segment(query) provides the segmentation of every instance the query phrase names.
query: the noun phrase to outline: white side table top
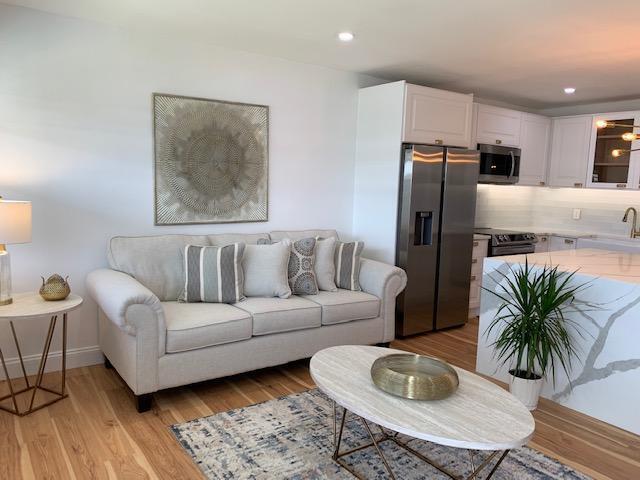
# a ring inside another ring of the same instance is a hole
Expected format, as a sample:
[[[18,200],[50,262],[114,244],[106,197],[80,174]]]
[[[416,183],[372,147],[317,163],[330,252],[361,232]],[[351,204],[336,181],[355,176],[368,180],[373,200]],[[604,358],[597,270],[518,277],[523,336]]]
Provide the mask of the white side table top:
[[[13,293],[13,303],[8,305],[0,306],[0,319],[11,320],[15,320],[23,318],[58,315],[66,313],[79,307],[83,302],[82,297],[71,293],[66,299],[58,301],[45,301],[37,292]]]
[[[380,426],[417,438],[452,447],[483,450],[505,450],[519,447],[527,443],[534,433],[535,423],[531,413],[510,393],[480,376],[456,367],[460,382],[458,390],[447,399],[434,401],[421,401],[405,399],[384,392],[376,387],[371,378],[370,371],[373,362],[379,357],[395,353],[409,353],[393,349],[363,346],[339,346],[324,349],[312,357],[310,365],[311,376],[320,389],[342,407]]]

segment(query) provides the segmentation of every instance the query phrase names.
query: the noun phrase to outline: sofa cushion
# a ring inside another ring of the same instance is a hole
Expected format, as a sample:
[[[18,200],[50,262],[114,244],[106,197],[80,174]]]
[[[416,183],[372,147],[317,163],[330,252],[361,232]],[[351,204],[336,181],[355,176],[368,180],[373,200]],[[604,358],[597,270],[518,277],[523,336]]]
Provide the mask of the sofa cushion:
[[[291,245],[288,239],[274,244],[256,245],[246,245],[242,263],[244,274],[244,292],[247,297],[273,297],[288,298],[291,294],[288,278],[288,267]]]
[[[286,299],[278,298],[249,298],[234,305],[251,314],[253,318],[253,332],[254,336],[318,327],[321,327],[321,309],[319,304],[298,296],[292,296]]]
[[[359,281],[361,259],[361,255],[364,247],[364,242],[358,241],[346,243],[338,241],[336,244],[335,255],[335,259],[336,273],[335,282],[338,288],[356,291],[360,291],[361,287]]]
[[[316,254],[316,245],[317,239],[310,237],[292,242],[288,265],[288,281],[293,295],[315,295],[318,291],[318,286],[314,270]]]
[[[313,237],[329,238],[332,237],[338,238],[336,230],[296,230],[292,231],[274,231],[270,232],[270,237],[273,242],[279,241],[285,238],[287,238],[293,241],[299,240],[304,238]]]
[[[115,270],[129,274],[150,290],[162,301],[172,301],[177,300],[184,287],[184,266],[182,252],[187,244],[202,245],[210,245],[209,239],[203,235],[162,235],[160,236],[125,237],[115,237],[110,240],[108,251],[108,259],[110,267]]]
[[[373,318],[378,317],[380,310],[380,300],[375,296],[364,292],[341,289],[335,292],[320,291],[317,295],[303,297],[318,304],[322,307],[322,325],[329,325],[357,320]]]
[[[314,270],[319,290],[331,291],[333,292],[337,291],[337,287],[335,283],[335,262],[334,258],[336,243],[336,238],[332,237],[321,239],[318,238],[316,244],[316,254],[314,266]]]
[[[257,244],[259,239],[271,239],[268,233],[245,234],[241,233],[236,234],[232,233],[228,234],[224,233],[222,234],[207,235],[211,245],[218,246],[223,246],[235,243]]]
[[[184,290],[179,300],[189,303],[203,302],[208,303],[236,303],[244,299],[244,278],[242,266],[242,259],[245,247],[245,243],[236,243],[225,246],[203,246],[187,245],[183,253],[185,276],[185,283]]]
[[[231,305],[219,303],[196,303],[162,302],[167,330],[166,341],[166,353],[174,353],[227,343],[245,340],[252,336],[252,318],[247,312]]]

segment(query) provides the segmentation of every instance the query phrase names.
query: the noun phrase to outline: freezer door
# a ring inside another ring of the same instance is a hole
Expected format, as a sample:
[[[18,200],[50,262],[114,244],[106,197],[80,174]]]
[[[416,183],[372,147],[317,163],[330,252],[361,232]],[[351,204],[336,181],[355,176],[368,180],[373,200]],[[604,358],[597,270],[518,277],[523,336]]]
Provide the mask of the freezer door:
[[[402,171],[398,221],[397,264],[406,271],[408,278],[407,286],[397,299],[397,315],[396,332],[399,337],[433,330],[434,324],[435,297],[437,272],[440,213],[440,201],[442,188],[444,148],[418,145],[407,145],[404,150],[404,158]]]
[[[441,236],[436,315],[436,330],[464,324],[468,318],[468,312],[475,213],[478,175],[479,171],[479,152],[450,148],[446,151],[441,226]]]

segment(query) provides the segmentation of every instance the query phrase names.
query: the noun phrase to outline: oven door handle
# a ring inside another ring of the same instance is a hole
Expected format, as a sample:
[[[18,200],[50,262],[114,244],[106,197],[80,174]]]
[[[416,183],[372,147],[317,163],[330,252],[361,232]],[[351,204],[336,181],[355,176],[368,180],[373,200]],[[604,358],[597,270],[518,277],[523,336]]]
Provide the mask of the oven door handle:
[[[513,151],[509,151],[509,154],[511,159],[511,163],[510,172],[507,178],[509,178],[513,176],[515,167],[515,159]]]

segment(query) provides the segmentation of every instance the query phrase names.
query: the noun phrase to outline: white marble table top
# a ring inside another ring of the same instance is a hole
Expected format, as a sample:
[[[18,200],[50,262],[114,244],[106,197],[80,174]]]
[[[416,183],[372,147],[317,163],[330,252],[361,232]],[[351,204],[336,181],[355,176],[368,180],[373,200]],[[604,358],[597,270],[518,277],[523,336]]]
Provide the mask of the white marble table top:
[[[633,253],[595,249],[576,249],[572,250],[555,251],[523,255],[503,256],[486,258],[484,262],[511,263],[519,263],[524,264],[526,258],[530,264],[558,266],[560,271],[577,271],[581,274],[596,277],[600,277],[623,281],[630,283],[640,283],[640,253]]]
[[[45,301],[37,292],[13,293],[13,303],[8,305],[0,306],[0,319],[5,320],[16,320],[22,318],[59,315],[68,312],[77,308],[81,305],[83,301],[82,297],[71,293],[66,299],[58,301]]]
[[[362,346],[338,346],[322,350],[312,357],[310,365],[311,376],[322,392],[346,409],[380,426],[417,438],[452,447],[483,450],[502,450],[520,447],[528,442],[534,433],[535,423],[531,413],[514,397],[507,391],[475,374],[456,367],[460,382],[458,390],[447,399],[435,401],[421,401],[405,399],[389,394],[377,388],[371,379],[370,370],[373,363],[377,358],[390,354],[407,352],[386,348]]]

